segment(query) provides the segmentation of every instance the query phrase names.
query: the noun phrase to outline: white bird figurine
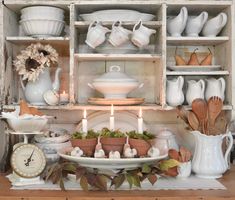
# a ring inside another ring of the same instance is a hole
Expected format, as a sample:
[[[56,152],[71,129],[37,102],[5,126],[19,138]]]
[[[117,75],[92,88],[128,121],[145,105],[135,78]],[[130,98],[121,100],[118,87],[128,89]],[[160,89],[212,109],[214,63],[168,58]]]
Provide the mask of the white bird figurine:
[[[117,151],[110,151],[109,154],[109,158],[112,159],[119,159],[121,157],[119,152]]]
[[[97,158],[105,158],[105,153],[103,149],[102,148],[102,144],[100,142],[100,136],[98,139],[98,142],[95,149],[94,157]]]
[[[148,156],[153,157],[157,157],[161,154],[160,153],[159,149],[155,147],[151,147],[148,151],[147,155],[148,153]]]
[[[78,147],[75,147],[71,152],[71,156],[81,157],[83,155],[83,151]]]
[[[134,147],[132,150],[129,146],[129,148],[126,148],[124,151],[124,157],[129,158],[133,158],[137,155],[137,151]]]

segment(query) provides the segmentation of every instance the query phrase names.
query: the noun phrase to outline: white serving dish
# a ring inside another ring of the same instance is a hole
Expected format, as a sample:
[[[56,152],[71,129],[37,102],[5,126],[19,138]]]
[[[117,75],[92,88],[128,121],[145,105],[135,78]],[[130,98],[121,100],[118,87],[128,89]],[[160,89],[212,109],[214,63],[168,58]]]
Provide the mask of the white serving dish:
[[[89,83],[88,86],[100,92],[104,95],[105,98],[110,99],[121,99],[126,98],[128,93],[129,93],[133,90],[139,87],[139,88],[143,86],[143,84],[141,84],[137,81],[134,79],[129,77],[125,74],[121,72],[120,71],[120,67],[118,66],[110,66],[110,71],[102,75],[101,77],[94,79],[92,84]]]
[[[79,16],[85,21],[119,21],[138,21],[140,20],[145,21],[149,21],[153,20],[155,16],[151,14],[143,13],[133,10],[119,9],[109,9],[107,10],[102,10],[96,11],[92,13],[86,14],[80,14]]]
[[[64,19],[64,10],[60,8],[49,6],[32,6],[28,7],[21,9],[21,20],[36,19],[50,19],[59,20],[63,21]]]
[[[35,145],[36,145],[43,150],[44,153],[49,154],[55,154],[59,151],[65,148],[71,147],[71,142],[69,141],[62,143],[49,143],[51,144],[45,143],[35,143]]]
[[[67,155],[67,152],[69,152],[73,149],[71,148],[67,148],[63,150],[58,152],[59,156],[67,160],[77,162],[80,166],[92,168],[105,169],[115,170],[116,169],[124,169],[128,170],[133,169],[139,167],[144,164],[151,164],[156,162],[167,157],[167,155],[161,155],[157,157],[134,158],[125,158],[117,159],[99,158],[83,157],[79,157]]]
[[[202,66],[198,65],[200,66],[191,65],[183,66],[185,65],[181,66],[180,65],[178,66],[168,66],[167,68],[174,71],[194,71],[198,72],[202,71],[203,72],[208,71],[212,71],[221,70],[221,66],[219,65],[214,65]]]
[[[38,19],[32,19],[28,20],[21,20],[20,23],[22,26],[23,30],[26,35],[39,37],[48,36],[60,36],[64,27],[65,23],[64,21],[56,20]]]

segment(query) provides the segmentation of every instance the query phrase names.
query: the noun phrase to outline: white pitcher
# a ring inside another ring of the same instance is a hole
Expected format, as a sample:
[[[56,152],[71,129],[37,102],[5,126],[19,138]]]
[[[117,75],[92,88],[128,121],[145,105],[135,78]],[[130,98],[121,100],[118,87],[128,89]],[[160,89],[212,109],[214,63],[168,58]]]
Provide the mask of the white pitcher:
[[[217,96],[221,98],[223,102],[224,100],[224,96],[226,84],[224,78],[220,77],[222,78],[216,79],[214,78],[206,79],[207,83],[206,91],[205,92],[205,96],[206,100],[210,100],[208,99],[213,96]]]
[[[202,134],[198,131],[192,131],[191,133],[194,135],[195,139],[195,149],[193,158],[192,163],[192,169],[196,174],[196,176],[203,178],[217,178],[221,177],[224,172],[228,169],[228,158],[229,152],[230,152],[233,145],[233,138],[231,132],[224,134],[214,136],[210,135],[210,136],[203,134]],[[223,139],[228,136],[229,142],[225,155],[223,155],[222,149],[222,145]]]
[[[198,35],[201,31],[208,18],[208,13],[204,11],[200,15],[196,16],[192,16],[188,17],[188,18],[185,31],[187,36],[198,37]]]
[[[184,79],[182,76],[180,76],[176,79],[171,80],[167,80],[166,98],[167,103],[171,106],[177,106],[183,104],[184,100],[184,95],[182,89],[183,89]]]
[[[176,37],[180,37],[182,32],[184,31],[186,24],[188,16],[188,12],[186,7],[182,7],[179,14],[177,15],[179,16],[173,17],[169,17],[167,20],[167,32],[172,36]]]
[[[204,99],[205,85],[205,84],[204,80],[200,79],[199,81],[191,80],[188,81],[188,86],[186,94],[186,100],[189,105],[191,105],[194,99],[195,99],[199,98]]]
[[[227,15],[224,13],[222,12],[215,17],[207,21],[204,27],[203,26],[202,34],[203,36],[212,37],[216,37],[220,32],[225,25],[226,25],[227,21]]]

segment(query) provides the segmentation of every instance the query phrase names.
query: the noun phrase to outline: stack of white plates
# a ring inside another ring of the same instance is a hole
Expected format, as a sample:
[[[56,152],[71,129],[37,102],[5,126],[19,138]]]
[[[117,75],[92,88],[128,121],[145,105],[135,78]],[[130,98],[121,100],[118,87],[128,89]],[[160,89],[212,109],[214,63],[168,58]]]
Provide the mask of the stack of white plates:
[[[52,36],[60,36],[64,27],[65,22],[64,21],[64,13],[63,9],[55,7],[47,6],[30,6],[32,7],[27,7],[22,9],[21,12],[21,18],[20,23],[22,26],[23,30],[26,35],[37,37]]]
[[[34,140],[36,145],[43,150],[47,159],[47,163],[53,163],[59,160],[59,155],[56,153],[64,148],[71,147],[71,144],[69,140],[70,138],[70,134],[68,134],[67,130],[59,128],[55,128],[50,130],[49,129],[49,133],[45,135],[36,135],[34,136]]]

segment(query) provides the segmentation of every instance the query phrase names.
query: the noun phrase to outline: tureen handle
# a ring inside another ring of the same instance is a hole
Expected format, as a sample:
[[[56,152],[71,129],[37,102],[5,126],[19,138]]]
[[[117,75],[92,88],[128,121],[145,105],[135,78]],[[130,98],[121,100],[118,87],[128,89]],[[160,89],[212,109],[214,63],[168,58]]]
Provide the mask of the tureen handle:
[[[121,68],[120,70],[120,66],[117,66],[115,65],[110,67],[110,72],[120,72]]]

